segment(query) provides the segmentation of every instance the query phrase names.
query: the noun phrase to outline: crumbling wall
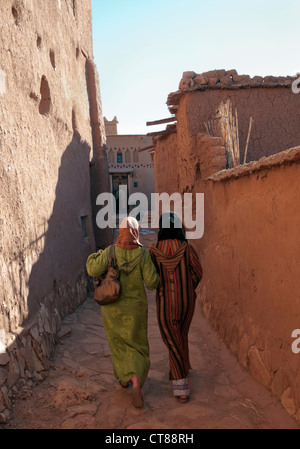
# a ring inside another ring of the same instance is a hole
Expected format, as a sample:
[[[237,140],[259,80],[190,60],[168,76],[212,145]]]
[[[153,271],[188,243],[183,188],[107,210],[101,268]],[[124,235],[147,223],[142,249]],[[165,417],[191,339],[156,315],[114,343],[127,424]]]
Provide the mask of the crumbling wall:
[[[91,15],[91,0],[72,1],[60,0],[2,0],[0,7],[1,35],[0,40],[0,173],[1,210],[0,215],[0,271],[1,275],[0,330],[0,420],[6,421],[10,404],[12,387],[18,385],[19,379],[39,380],[49,365],[57,333],[60,328],[62,318],[86,298],[87,282],[84,262],[95,246],[92,222],[90,183],[90,161],[95,155],[94,128],[98,126],[98,151],[102,148],[100,140],[105,136],[104,123],[100,123],[101,113],[96,124],[91,115],[91,101],[99,102],[99,98],[94,97],[86,67],[93,59]],[[97,185],[100,192],[105,180],[104,174]],[[100,155],[103,165],[106,159]]]
[[[300,138],[300,130],[298,125],[300,120],[300,96],[293,93],[291,86],[295,77],[255,77],[251,78],[247,75],[238,75],[235,70],[228,71],[222,70],[217,70],[198,75],[194,72],[185,72],[179,86],[179,90],[170,94],[167,101],[171,111],[177,114],[184,107],[188,132],[191,136],[207,132],[206,124],[217,110],[220,103],[230,100],[233,110],[237,110],[241,161],[242,163],[248,135],[250,116],[253,120],[247,154],[247,162],[259,159],[298,145]]]
[[[155,178],[155,192],[166,192],[170,194],[177,192],[183,193],[194,191],[195,184],[197,180],[206,178],[214,173],[226,168],[226,157],[224,143],[222,138],[212,136],[205,132],[200,132],[193,134],[190,132],[189,123],[191,119],[187,114],[186,103],[189,98],[183,97],[176,115],[177,121],[176,127],[172,133],[160,136],[155,138],[154,168]],[[165,176],[166,172],[170,176]]]

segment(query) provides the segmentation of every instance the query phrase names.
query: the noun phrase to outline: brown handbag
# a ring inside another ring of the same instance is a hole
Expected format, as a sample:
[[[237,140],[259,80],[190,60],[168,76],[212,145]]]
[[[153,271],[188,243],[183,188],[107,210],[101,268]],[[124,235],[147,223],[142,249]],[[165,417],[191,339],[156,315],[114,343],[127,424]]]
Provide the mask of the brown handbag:
[[[121,290],[121,285],[118,279],[119,277],[119,270],[117,266],[115,254],[115,247],[113,244],[110,248],[108,268],[107,272],[103,278],[97,280],[98,284],[96,283],[94,295],[94,299],[102,306],[113,303],[119,298]]]

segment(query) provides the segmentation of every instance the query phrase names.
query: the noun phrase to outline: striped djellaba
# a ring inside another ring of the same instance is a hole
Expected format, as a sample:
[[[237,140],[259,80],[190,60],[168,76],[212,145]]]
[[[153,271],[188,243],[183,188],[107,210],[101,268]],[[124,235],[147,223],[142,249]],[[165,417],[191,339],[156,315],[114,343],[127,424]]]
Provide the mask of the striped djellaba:
[[[156,245],[152,245],[150,249],[150,253],[155,264],[160,274],[160,283],[156,293],[157,313],[158,323],[162,338],[169,351],[169,379],[173,381],[186,378],[191,367],[189,359],[188,334],[192,319],[194,314],[196,295],[195,290],[202,277],[202,268],[197,254],[193,247],[186,241],[174,239],[160,240]]]

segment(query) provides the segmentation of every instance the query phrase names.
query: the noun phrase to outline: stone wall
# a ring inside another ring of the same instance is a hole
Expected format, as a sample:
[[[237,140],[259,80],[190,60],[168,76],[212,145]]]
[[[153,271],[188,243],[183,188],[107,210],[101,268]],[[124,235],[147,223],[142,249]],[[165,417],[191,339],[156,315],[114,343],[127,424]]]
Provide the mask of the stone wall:
[[[0,223],[0,271],[1,275],[0,328],[0,420],[4,421],[8,418],[12,391],[22,382],[39,380],[47,370],[53,352],[56,335],[59,331],[62,318],[86,298],[87,284],[84,262],[95,246],[91,209],[90,170],[94,171],[93,178],[99,194],[108,183],[105,147],[105,135],[97,73],[93,61],[91,14],[91,0],[72,1],[58,0],[2,0],[0,7],[1,34],[0,69],[0,184],[1,200]]]

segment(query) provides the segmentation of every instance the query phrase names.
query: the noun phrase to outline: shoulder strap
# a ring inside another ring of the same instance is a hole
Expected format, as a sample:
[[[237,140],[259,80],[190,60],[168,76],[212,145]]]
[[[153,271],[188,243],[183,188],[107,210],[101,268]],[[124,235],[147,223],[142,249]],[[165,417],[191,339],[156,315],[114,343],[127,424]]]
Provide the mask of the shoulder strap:
[[[112,247],[112,252],[114,264],[114,267],[117,267],[117,263],[115,251],[115,245],[112,245],[113,249]]]
[[[116,267],[117,265],[116,260],[115,249],[115,245],[111,245],[109,248],[109,260],[108,267],[112,267],[110,266]]]
[[[136,257],[137,258],[133,261],[132,268],[132,269],[142,260],[146,253],[146,252],[145,248],[142,248],[143,251],[142,251],[140,255]]]

